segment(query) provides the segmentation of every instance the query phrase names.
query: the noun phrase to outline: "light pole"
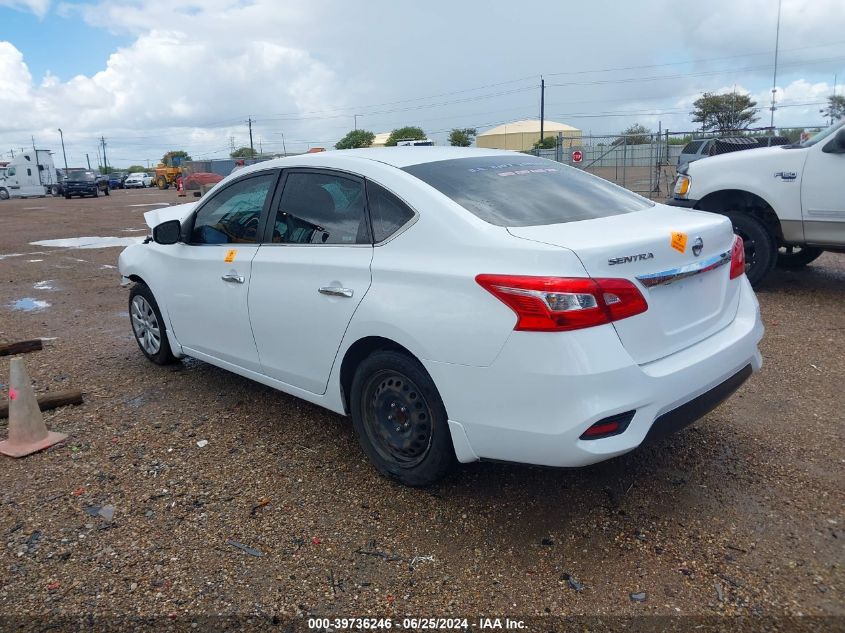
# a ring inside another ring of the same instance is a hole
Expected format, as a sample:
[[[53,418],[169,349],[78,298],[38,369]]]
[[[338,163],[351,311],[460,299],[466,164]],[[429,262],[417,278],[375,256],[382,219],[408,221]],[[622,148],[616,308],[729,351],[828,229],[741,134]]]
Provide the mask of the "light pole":
[[[61,128],[58,129],[58,130],[60,134],[61,142],[63,153],[64,164],[65,168],[65,172],[67,172],[68,168],[66,156],[65,148],[63,140],[63,133]]]

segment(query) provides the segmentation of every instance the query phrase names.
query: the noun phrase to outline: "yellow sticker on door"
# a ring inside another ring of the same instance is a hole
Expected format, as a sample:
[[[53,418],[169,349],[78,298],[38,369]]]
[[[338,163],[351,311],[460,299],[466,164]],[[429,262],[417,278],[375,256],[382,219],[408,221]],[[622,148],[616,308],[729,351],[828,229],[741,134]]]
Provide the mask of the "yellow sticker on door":
[[[680,232],[671,232],[671,244],[672,248],[673,248],[681,253],[685,252],[687,241],[687,234]]]
[[[237,254],[237,249],[231,249],[226,252],[226,254],[223,262],[230,263],[234,261]]]

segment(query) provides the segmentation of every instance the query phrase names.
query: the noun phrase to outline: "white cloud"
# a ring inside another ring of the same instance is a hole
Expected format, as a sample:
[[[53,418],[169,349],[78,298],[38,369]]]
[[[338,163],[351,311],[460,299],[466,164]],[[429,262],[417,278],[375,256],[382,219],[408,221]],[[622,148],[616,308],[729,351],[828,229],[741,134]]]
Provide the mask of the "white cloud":
[[[9,7],[15,9],[27,11],[31,12],[40,17],[44,17],[49,9],[52,0],[0,0],[0,7]]]
[[[590,3],[543,3],[544,36],[528,36],[536,26],[531,12],[514,11],[512,2],[429,0],[424,4],[377,0],[300,2],[279,0],[146,0],[111,0],[94,3],[61,3],[50,18],[82,21],[126,38],[132,43],[113,52],[98,72],[70,77],[31,72],[14,44],[0,43],[0,146],[28,142],[30,134],[57,141],[56,127],[62,127],[71,152],[94,151],[93,140],[105,134],[112,155],[129,159],[154,158],[173,146],[184,146],[194,154],[226,156],[231,135],[238,146],[248,144],[246,117],[256,118],[254,145],[280,152],[284,135],[288,150],[330,144],[352,127],[355,112],[358,125],[378,132],[417,123],[442,143],[450,127],[479,126],[538,115],[539,73],[547,73],[547,117],[597,132],[616,132],[635,122],[677,130],[690,129],[689,109],[701,92],[719,86],[750,91],[763,109],[768,105],[777,0],[714,0],[678,11],[677,0],[652,0],[648,3],[615,3],[612,13]],[[819,122],[818,106],[785,107],[791,103],[823,100],[824,92],[843,59],[841,0],[784,0],[781,47],[783,106],[775,121],[790,124]],[[678,67],[665,64],[709,58],[730,58]],[[591,69],[635,67],[608,73],[582,73]],[[667,74],[665,81],[628,80]],[[49,2],[32,0],[26,4],[49,7]]]

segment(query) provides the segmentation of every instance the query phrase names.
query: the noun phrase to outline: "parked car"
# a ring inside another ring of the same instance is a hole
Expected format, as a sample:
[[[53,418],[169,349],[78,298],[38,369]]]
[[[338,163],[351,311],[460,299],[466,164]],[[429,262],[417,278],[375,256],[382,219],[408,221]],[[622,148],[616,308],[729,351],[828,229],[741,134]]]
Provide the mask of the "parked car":
[[[711,156],[737,151],[759,147],[756,139],[749,137],[725,137],[721,138],[715,138],[696,140],[689,142],[683,149],[678,158],[678,167]]]
[[[66,174],[62,183],[62,189],[64,197],[68,199],[74,196],[82,197],[87,196],[97,197],[101,192],[109,196],[109,184],[107,176],[100,175],[91,170],[79,169],[69,169]]]
[[[801,143],[756,149],[752,152],[735,153],[689,164],[680,170],[669,205],[721,213],[733,222],[735,232],[743,238],[748,276],[753,285],[762,281],[774,267],[800,268],[815,260],[826,250],[845,252],[845,197],[841,189],[841,179],[845,171],[845,121],[841,121]]]
[[[109,188],[114,189],[124,188],[124,180],[127,176],[126,172],[117,171],[109,173]]]
[[[124,182],[124,188],[140,188],[149,187],[152,185],[153,179],[149,174],[142,172],[136,172],[128,175]]]
[[[351,417],[361,447],[379,471],[410,486],[436,481],[459,462],[492,459],[555,466],[582,466],[617,456],[688,425],[725,399],[762,365],[757,346],[763,332],[757,300],[745,276],[744,251],[727,218],[659,205],[593,175],[541,158],[497,150],[401,147],[318,153],[263,162],[231,174],[197,202],[146,212],[153,240],[127,247],[118,258],[124,285],[129,285],[129,321],[142,354],[159,365],[189,355]]]

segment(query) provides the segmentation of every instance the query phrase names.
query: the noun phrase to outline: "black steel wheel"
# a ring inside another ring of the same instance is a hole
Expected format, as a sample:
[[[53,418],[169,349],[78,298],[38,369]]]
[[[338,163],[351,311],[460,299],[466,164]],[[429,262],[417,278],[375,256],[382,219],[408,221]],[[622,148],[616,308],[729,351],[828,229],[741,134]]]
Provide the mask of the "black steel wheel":
[[[449,431],[445,408],[433,382],[421,364],[414,358],[397,351],[377,351],[363,361],[357,370],[352,384],[351,401],[353,424],[362,448],[380,472],[407,485],[421,486],[430,484],[447,474],[457,463]]]

